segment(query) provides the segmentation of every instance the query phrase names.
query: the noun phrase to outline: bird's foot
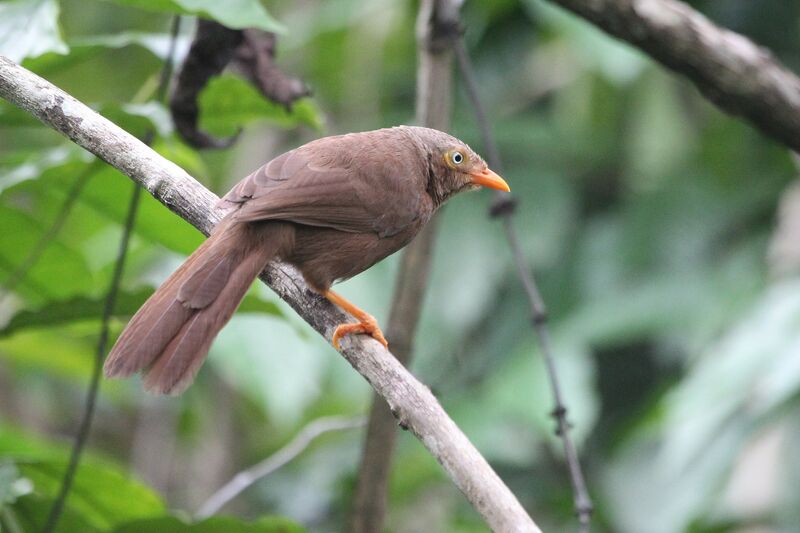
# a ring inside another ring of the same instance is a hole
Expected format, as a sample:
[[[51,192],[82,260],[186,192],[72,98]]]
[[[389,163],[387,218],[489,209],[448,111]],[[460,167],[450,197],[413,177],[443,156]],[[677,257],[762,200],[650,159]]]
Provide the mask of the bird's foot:
[[[375,318],[370,315],[366,315],[360,323],[350,323],[338,325],[334,332],[332,339],[333,346],[340,351],[340,339],[346,335],[367,333],[382,344],[386,348],[388,348],[388,343],[383,334]]]

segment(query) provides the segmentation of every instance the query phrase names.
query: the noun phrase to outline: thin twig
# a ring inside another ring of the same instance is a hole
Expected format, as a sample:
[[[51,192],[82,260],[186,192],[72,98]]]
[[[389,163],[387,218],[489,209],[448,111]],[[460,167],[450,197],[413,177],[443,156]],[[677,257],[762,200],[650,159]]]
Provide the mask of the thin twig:
[[[236,474],[232,479],[213,494],[202,504],[195,515],[197,519],[202,519],[212,516],[242,492],[261,479],[271,474],[297,457],[316,439],[326,433],[363,427],[367,420],[363,417],[339,417],[333,416],[316,419],[305,426],[290,442],[273,454],[251,467]]]
[[[548,317],[546,308],[532,272],[523,253],[513,219],[516,203],[508,193],[499,193],[491,212],[492,216],[502,217],[507,240],[512,251],[519,277],[528,299],[533,325],[546,367],[555,406],[552,414],[557,424],[556,432],[562,441],[574,494],[575,507],[582,533],[588,533],[593,507],[586,485],[576,448],[569,434],[570,425],[567,419],[567,414],[551,344],[547,323]],[[463,40],[459,39],[455,46],[459,69],[481,133],[489,165],[496,169],[501,169],[500,155],[480,98],[470,58]]]
[[[111,318],[113,314],[121,282],[130,239],[134,226],[142,189],[138,184],[134,184],[116,260],[102,315],[100,333],[96,349],[94,364],[83,413],[76,437],[58,494],[51,508],[42,531],[46,533],[52,533],[55,529],[62,512],[74,480],[80,460],[88,438],[95,410],[109,334]],[[176,41],[180,25],[180,16],[174,16],[172,26],[170,47],[166,61],[162,69],[156,94],[162,102],[166,93],[171,73]],[[143,142],[149,146],[152,142],[154,135],[152,130],[147,133]]]
[[[114,309],[122,275],[125,258],[127,254],[129,239],[135,220],[135,216],[141,193],[141,188],[135,184],[130,202],[116,262],[102,317],[100,336],[97,346],[94,365],[83,414],[75,441],[59,492],[51,509],[42,532],[50,533],[54,530],[62,511],[75,476],[80,459],[88,437],[94,413],[108,337],[110,320]]]
[[[48,230],[43,234],[32,248],[27,256],[8,277],[0,289],[0,306],[13,291],[23,279],[24,280],[30,270],[37,262],[52,240],[58,235],[80,194],[95,170],[102,164],[95,159],[75,180],[70,188],[62,205]]]

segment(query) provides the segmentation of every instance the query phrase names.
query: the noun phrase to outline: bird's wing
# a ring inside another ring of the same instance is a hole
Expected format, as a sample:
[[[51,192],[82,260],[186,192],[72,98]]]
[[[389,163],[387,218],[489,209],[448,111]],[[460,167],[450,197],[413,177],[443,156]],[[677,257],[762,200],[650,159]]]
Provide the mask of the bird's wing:
[[[422,214],[425,191],[419,169],[401,158],[370,157],[369,147],[361,151],[350,145],[346,136],[308,144],[277,157],[242,180],[221,201],[225,203],[242,205],[236,216],[241,221],[281,220],[357,233],[377,233],[383,237],[393,235],[401,231]]]

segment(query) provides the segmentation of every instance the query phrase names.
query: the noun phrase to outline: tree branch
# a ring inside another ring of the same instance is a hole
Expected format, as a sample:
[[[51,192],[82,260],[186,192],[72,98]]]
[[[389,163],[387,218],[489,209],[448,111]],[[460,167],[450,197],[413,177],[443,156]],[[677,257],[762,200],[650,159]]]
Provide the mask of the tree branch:
[[[768,135],[800,152],[800,78],[778,62],[767,49],[759,46],[740,34],[721,28],[683,2],[676,0],[549,0],[583,17],[613,36],[633,44],[666,66],[691,80],[706,97],[728,113],[743,117]]]
[[[420,5],[417,21],[417,47],[418,51],[416,120],[418,124],[444,131],[449,129],[452,88],[452,44],[458,27],[460,0],[423,0]],[[388,483],[397,435],[396,423],[385,401],[376,394],[373,398],[365,439],[351,514],[350,530],[354,533],[370,533],[383,530],[388,492]],[[435,241],[438,224],[438,216],[427,224],[413,242],[404,250],[395,286],[387,332],[394,354],[402,365],[408,366],[412,357],[413,342],[422,308],[429,275],[432,249]]]
[[[207,518],[215,514],[234,498],[256,482],[274,472],[291,461],[302,453],[315,439],[328,432],[359,428],[364,426],[366,420],[362,417],[348,418],[334,416],[315,419],[308,424],[287,444],[273,454],[256,464],[238,473],[227,483],[210,496],[200,507],[196,514],[196,518],[201,519]]]
[[[569,432],[571,426],[568,421],[566,405],[564,401],[547,325],[548,315],[545,304],[521,247],[513,218],[516,207],[516,201],[511,194],[498,192],[490,212],[490,216],[502,218],[506,236],[514,258],[519,278],[527,297],[533,326],[545,364],[555,407],[551,413],[556,422],[556,433],[562,442],[573,491],[575,511],[579,521],[581,533],[589,533],[593,505],[586,484],[577,451]],[[502,167],[499,151],[480,97],[471,61],[463,39],[459,39],[455,47],[460,72],[480,130],[489,165],[498,170]]]
[[[420,383],[378,342],[364,336],[352,336],[343,341],[342,355],[385,399],[402,426],[412,431],[443,466],[449,476],[493,530],[539,532],[538,528],[486,461],[447,415],[429,389]],[[222,215],[213,208],[218,198],[176,165],[165,159],[138,140],[66,93],[5,57],[0,55],[0,96],[30,112],[42,121],[107,162],[141,185],[168,208],[207,234]],[[261,278],[319,333],[329,340],[336,325],[346,320],[345,315],[322,297],[308,289],[299,272],[284,263],[269,264]]]

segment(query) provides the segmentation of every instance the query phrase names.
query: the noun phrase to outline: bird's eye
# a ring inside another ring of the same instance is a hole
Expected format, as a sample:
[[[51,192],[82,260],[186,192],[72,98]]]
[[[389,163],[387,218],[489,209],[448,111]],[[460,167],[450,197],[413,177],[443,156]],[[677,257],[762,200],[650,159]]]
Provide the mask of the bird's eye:
[[[450,168],[455,168],[465,162],[466,158],[465,154],[458,150],[451,150],[445,154],[445,161]]]

